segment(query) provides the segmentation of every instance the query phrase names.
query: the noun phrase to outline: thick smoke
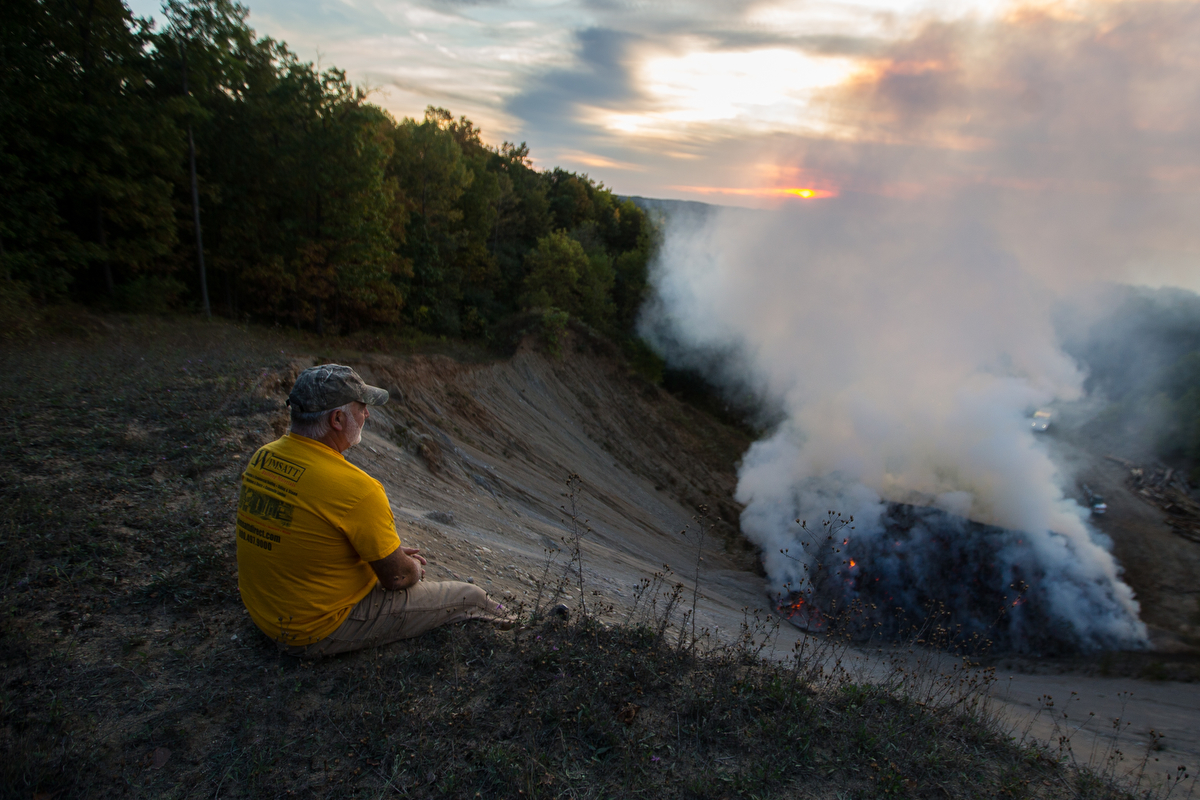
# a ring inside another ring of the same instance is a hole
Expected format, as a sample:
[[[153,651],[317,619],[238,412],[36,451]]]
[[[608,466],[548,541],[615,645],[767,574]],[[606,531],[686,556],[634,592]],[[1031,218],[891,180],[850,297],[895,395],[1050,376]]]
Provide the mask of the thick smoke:
[[[842,198],[798,213],[718,215],[700,229],[676,221],[667,229],[657,281],[657,341],[737,353],[724,362],[784,413],[784,421],[744,456],[737,499],[747,504],[742,529],[763,548],[766,569],[781,595],[806,584],[798,518],[817,522],[830,508],[855,517],[855,530],[846,534],[858,547],[887,535],[884,500],[930,507],[1003,529],[1026,532],[1021,544],[992,542],[998,559],[1032,564],[1019,577],[1011,567],[995,573],[1008,583],[1034,580],[1051,616],[1067,623],[1082,645],[1136,645],[1146,638],[1135,601],[1103,539],[1087,526],[1083,509],[1063,495],[1063,477],[1030,427],[1028,413],[1037,406],[1080,397],[1083,375],[1057,345],[1051,318],[1052,294],[964,211],[948,205]],[[917,570],[918,577],[932,585],[951,577]]]
[[[1063,493],[1071,478],[1061,473],[1027,419],[1035,407],[1082,398],[1086,374],[1061,348],[1054,324],[1054,304],[1096,280],[1144,280],[1152,264],[1158,277],[1195,273],[1194,190],[1181,188],[1171,167],[1192,175],[1200,165],[1194,103],[1167,122],[1160,104],[1197,93],[1197,72],[1169,64],[1198,30],[1194,6],[1105,6],[1104,17],[1018,18],[989,26],[932,26],[901,46],[876,76],[829,100],[834,114],[861,139],[789,144],[800,170],[836,176],[845,189],[838,198],[775,212],[732,211],[670,217],[654,279],[657,299],[645,312],[643,330],[673,362],[698,366],[714,353],[722,355],[718,379],[757,391],[782,420],[744,456],[738,490],[744,531],[763,548],[766,569],[780,597],[811,586],[797,518],[816,523],[832,508],[856,519],[845,549],[867,563],[840,566],[839,593],[855,594],[859,574],[892,586],[887,601],[954,600],[954,580],[987,582],[967,594],[1016,608],[1001,626],[1005,646],[1037,649],[1050,638],[1081,649],[1143,646],[1148,635],[1107,540],[1088,525],[1086,512]],[[959,553],[958,567],[947,566],[946,550]],[[1013,600],[1022,581],[1030,588]]]

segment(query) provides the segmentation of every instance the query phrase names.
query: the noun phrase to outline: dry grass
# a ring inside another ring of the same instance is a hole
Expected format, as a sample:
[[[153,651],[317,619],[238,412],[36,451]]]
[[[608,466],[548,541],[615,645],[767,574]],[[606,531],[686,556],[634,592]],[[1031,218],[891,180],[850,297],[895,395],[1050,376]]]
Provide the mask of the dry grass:
[[[0,447],[0,541],[0,743],[0,797],[629,797],[1119,797],[1102,775],[1064,768],[1051,751],[1017,746],[990,723],[978,673],[944,673],[907,662],[872,686],[837,668],[838,642],[831,639],[783,663],[759,657],[770,644],[771,621],[749,619],[741,639],[721,646],[679,627],[688,602],[664,575],[648,582],[626,624],[607,628],[577,609],[569,622],[553,616],[505,634],[479,624],[439,630],[418,640],[311,664],[281,655],[249,623],[236,592],[232,513],[240,460],[277,433],[283,410],[262,389],[288,370],[274,336],[224,324],[86,318],[0,352],[8,379],[0,390],[9,430]]]

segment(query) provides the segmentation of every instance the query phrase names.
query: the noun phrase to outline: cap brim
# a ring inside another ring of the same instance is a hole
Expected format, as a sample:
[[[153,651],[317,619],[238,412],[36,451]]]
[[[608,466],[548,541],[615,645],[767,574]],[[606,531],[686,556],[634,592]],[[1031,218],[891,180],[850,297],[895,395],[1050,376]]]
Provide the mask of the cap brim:
[[[389,399],[389,392],[381,388],[364,384],[364,390],[361,402],[371,406],[381,406],[387,403]]]

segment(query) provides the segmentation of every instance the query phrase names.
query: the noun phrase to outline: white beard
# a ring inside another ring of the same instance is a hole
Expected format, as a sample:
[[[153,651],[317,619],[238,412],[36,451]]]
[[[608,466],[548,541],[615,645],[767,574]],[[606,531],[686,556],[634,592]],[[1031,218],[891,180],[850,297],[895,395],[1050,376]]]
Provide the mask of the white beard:
[[[356,446],[361,442],[362,430],[365,424],[365,419],[363,425],[359,425],[353,414],[347,414],[348,420],[346,428],[346,434],[349,440],[348,448]]]

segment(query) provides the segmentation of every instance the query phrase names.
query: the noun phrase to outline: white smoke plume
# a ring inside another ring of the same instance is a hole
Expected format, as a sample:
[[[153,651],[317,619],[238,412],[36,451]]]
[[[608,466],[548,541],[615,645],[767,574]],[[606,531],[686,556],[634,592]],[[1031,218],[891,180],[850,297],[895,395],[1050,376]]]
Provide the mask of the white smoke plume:
[[[654,276],[656,299],[644,312],[643,331],[675,363],[703,365],[706,353],[722,353],[721,380],[754,388],[782,420],[744,456],[738,492],[746,534],[762,547],[767,571],[780,594],[804,584],[803,566],[778,551],[799,552],[797,517],[813,522],[831,509],[854,515],[861,552],[879,554],[890,501],[937,508],[997,528],[981,534],[1003,581],[1016,575],[1032,583],[1041,616],[1081,648],[1143,646],[1148,635],[1107,540],[1088,525],[1086,512],[1063,493],[1069,481],[1031,430],[1028,415],[1036,407],[1080,398],[1085,376],[1060,347],[1050,315],[1055,301],[1091,281],[1197,274],[1196,190],[1180,186],[1179,176],[1200,174],[1200,127],[1194,102],[1169,119],[1163,103],[1196,95],[1200,74],[1177,59],[1200,32],[1195,4],[1106,6],[1092,15],[1017,17],[992,24],[932,25],[884,59],[878,73],[830,100],[834,115],[860,138],[782,144],[780,152],[806,174],[838,175],[842,196],[792,209],[757,213],[733,210],[670,219]],[[913,535],[904,570],[919,573],[921,537]]]

